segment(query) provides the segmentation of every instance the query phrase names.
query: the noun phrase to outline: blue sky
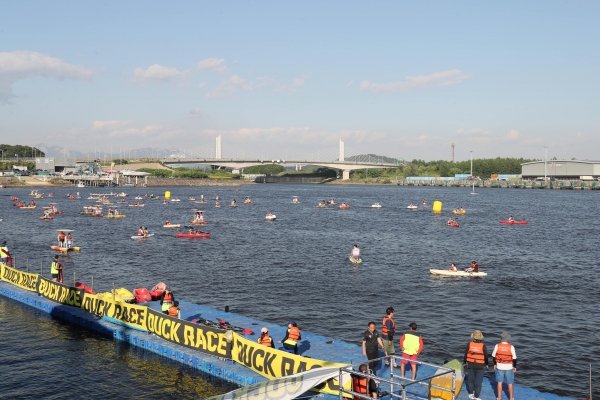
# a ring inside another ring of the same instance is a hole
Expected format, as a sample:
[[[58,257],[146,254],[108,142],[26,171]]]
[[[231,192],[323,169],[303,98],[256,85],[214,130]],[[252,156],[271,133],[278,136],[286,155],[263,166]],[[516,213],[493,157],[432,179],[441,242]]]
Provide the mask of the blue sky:
[[[600,88],[600,3],[588,1],[523,1],[487,2],[476,1],[352,2],[155,2],[151,1],[105,2],[4,2],[0,16],[0,141],[12,144],[55,144],[86,152],[147,147],[207,150],[221,133],[224,153],[236,151],[276,158],[297,157],[336,148],[340,139],[344,140],[347,154],[368,152],[409,159],[450,159],[454,142],[457,160],[467,159],[472,149],[475,157],[543,157],[545,144],[549,146],[548,156],[598,160]]]

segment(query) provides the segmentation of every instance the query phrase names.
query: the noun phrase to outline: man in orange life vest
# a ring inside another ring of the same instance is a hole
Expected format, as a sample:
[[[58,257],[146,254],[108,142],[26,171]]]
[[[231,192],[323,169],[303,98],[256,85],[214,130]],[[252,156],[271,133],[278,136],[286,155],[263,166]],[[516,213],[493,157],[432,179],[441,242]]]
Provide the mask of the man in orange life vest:
[[[377,386],[374,380],[363,376],[353,375],[353,391],[357,393],[375,398],[378,398],[377,391]],[[367,364],[361,364],[359,368],[359,373],[367,374]],[[361,397],[357,396],[354,396],[354,400],[361,400]]]
[[[283,340],[278,343],[283,343],[283,347],[288,350],[293,350],[294,354],[298,354],[298,343],[301,339],[301,333],[295,321],[289,319],[288,324],[288,328],[285,336]]]
[[[422,337],[416,333],[417,325],[414,321],[409,324],[410,331],[402,335],[400,342],[400,346],[403,352],[402,357],[413,360],[415,361],[410,361],[412,372],[412,379],[415,380],[417,371],[416,367],[416,363],[418,356],[423,350],[423,344]],[[404,378],[405,370],[405,366],[409,361],[401,360],[401,374]]]
[[[395,321],[393,320],[394,312],[394,308],[389,306],[386,310],[386,317],[383,318],[382,325],[382,338],[384,345],[386,351],[389,356],[393,356],[395,353],[395,348],[393,342],[393,337],[396,332],[395,325]],[[397,367],[395,359],[392,358],[392,363],[393,367]],[[386,360],[386,366],[389,366],[389,361]]]
[[[517,360],[516,353],[513,345],[508,343],[512,336],[506,332],[502,332],[500,340],[500,343],[496,345],[492,353],[492,357],[494,357],[494,366],[497,383],[497,388],[498,400],[502,400],[502,383],[505,382],[508,386],[510,400],[514,400],[513,394],[514,372],[516,372]]]
[[[488,365],[488,354],[486,346],[482,341],[484,337],[483,335],[479,330],[475,330],[471,335],[471,339],[465,350],[464,361],[467,365],[469,399],[474,399],[479,400],[479,396],[482,388],[482,382],[485,370]]]

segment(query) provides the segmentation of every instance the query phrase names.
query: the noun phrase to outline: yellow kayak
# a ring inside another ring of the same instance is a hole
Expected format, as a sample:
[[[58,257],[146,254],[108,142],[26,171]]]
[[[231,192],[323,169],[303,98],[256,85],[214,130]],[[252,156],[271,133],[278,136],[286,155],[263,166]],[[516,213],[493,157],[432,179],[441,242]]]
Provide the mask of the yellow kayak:
[[[468,212],[465,210],[460,211],[458,210],[453,210],[452,213],[456,215],[464,215]]]
[[[452,395],[451,391],[452,387],[452,372],[432,379],[431,384],[450,389],[448,392],[440,389],[431,388],[430,395],[430,399],[435,399],[452,400]],[[456,377],[455,386],[455,395],[457,398],[464,380],[464,372],[462,364],[458,359],[454,359],[442,365],[444,366],[442,367],[454,369]],[[435,374],[439,374],[446,371],[442,369],[438,369]]]
[[[105,215],[104,218],[115,219],[121,218],[125,218],[127,216],[123,214],[119,214],[117,215]]]

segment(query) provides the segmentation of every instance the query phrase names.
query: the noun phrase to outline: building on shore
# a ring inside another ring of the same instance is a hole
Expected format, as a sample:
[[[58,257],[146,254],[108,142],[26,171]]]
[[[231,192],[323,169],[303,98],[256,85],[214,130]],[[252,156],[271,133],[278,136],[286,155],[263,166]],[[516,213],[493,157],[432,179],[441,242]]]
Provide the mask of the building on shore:
[[[523,179],[537,179],[546,177],[550,179],[569,180],[595,180],[600,178],[600,161],[560,160],[548,160],[546,161],[537,161],[522,164],[522,175]]]

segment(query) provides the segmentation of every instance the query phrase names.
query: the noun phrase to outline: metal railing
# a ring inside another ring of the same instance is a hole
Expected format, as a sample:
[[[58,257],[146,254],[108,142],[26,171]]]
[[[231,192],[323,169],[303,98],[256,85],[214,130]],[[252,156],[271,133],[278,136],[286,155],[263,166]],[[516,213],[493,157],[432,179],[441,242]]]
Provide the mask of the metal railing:
[[[344,388],[342,378],[343,373],[348,373],[352,376],[357,376],[375,380],[389,384],[390,389],[389,392],[390,399],[399,399],[406,400],[406,396],[407,388],[413,385],[424,385],[428,387],[428,397],[422,396],[417,394],[411,393],[411,397],[427,399],[432,400],[431,390],[434,389],[450,392],[451,400],[456,400],[456,373],[455,369],[432,364],[405,358],[400,356],[392,355],[370,360],[367,362],[378,362],[383,359],[390,364],[390,375],[389,379],[370,373],[362,373],[351,368],[365,363],[348,365],[339,369],[339,380],[340,384],[339,395],[340,400],[345,399],[344,394],[355,396],[361,399],[371,400],[376,398],[370,396],[369,393],[363,394],[350,390]],[[401,362],[402,360],[419,365],[434,367],[443,372],[415,380],[397,375],[394,372],[393,364],[397,361]],[[448,388],[433,384],[432,380],[437,377],[443,376],[448,374],[452,374],[452,387]],[[395,387],[401,387],[395,394]]]

